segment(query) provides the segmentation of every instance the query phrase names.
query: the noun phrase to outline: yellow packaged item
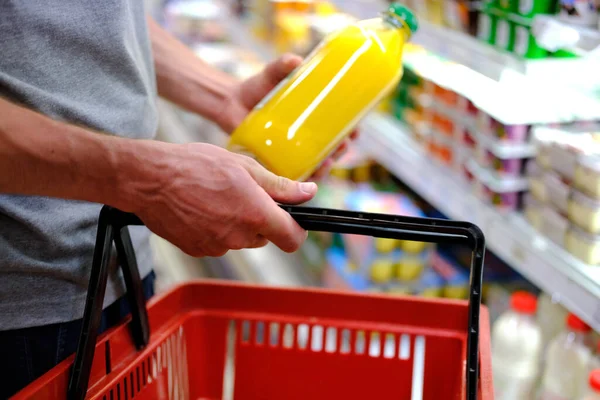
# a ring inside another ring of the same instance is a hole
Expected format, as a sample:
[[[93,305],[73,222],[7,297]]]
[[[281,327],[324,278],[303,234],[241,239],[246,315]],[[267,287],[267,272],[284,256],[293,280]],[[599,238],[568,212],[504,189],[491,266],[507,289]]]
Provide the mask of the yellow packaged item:
[[[385,253],[390,253],[398,247],[398,240],[385,238],[376,238],[374,239],[375,245],[375,249],[380,253],[387,254]]]
[[[377,283],[387,283],[392,279],[393,275],[393,262],[390,260],[376,260],[371,266],[371,278],[372,282]]]
[[[417,254],[421,253],[426,249],[427,245],[428,244],[423,242],[405,241],[400,241],[400,249],[405,252],[408,253],[413,254]]]
[[[283,81],[263,100],[255,108],[232,135],[229,145],[230,150],[251,155],[274,173],[291,179],[302,180],[310,177],[319,166],[342,142],[362,117],[395,88],[402,75],[402,54],[405,42],[417,28],[417,22],[411,11],[402,5],[394,4],[381,17],[352,24],[327,37],[296,71]]]
[[[403,257],[397,264],[396,275],[398,280],[405,282],[411,281],[418,278],[422,273],[425,267],[425,263],[423,259],[415,257]]]

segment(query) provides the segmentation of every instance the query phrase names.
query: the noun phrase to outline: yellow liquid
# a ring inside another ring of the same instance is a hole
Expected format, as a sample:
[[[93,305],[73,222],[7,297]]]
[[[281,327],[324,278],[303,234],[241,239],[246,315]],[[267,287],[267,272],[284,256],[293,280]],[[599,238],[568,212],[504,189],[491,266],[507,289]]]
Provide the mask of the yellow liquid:
[[[404,44],[411,32],[407,26],[397,27],[380,19],[374,19],[357,23],[327,37],[313,53],[297,70],[258,105],[232,135],[229,145],[230,150],[250,154],[274,173],[291,179],[302,180],[310,177],[319,166],[341,143],[362,117],[396,86],[402,75],[402,52]]]

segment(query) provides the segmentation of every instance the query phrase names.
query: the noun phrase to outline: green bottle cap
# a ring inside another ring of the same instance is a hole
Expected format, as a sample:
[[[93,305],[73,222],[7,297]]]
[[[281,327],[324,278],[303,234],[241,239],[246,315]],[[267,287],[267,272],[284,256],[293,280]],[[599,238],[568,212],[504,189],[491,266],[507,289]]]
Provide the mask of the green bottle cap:
[[[394,15],[405,22],[413,34],[417,32],[418,28],[418,21],[416,17],[412,11],[407,7],[401,4],[397,3],[392,3],[388,9],[388,13]]]

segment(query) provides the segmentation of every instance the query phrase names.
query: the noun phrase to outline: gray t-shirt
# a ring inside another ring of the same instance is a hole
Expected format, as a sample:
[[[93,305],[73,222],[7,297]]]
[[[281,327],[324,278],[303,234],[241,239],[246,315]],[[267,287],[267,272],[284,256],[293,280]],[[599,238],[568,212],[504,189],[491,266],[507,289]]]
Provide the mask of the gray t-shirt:
[[[92,128],[107,133],[134,138],[153,138],[157,127],[157,117],[155,105],[156,85],[143,0],[1,0],[0,5],[0,96],[38,111],[54,119]],[[0,195],[0,331],[69,321],[81,318],[89,276],[100,205],[85,202],[26,196]],[[133,228],[132,234],[137,253],[141,276],[146,276],[152,268],[146,228]],[[113,302],[125,292],[120,273],[113,262],[104,306]]]

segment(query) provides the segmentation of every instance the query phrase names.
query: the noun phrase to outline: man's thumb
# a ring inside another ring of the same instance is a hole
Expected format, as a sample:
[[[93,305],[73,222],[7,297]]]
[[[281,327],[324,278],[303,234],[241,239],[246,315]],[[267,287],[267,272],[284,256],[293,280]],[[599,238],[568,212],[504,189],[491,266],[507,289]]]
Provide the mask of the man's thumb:
[[[317,192],[318,188],[316,184],[311,182],[297,182],[284,177],[273,174],[259,165],[249,168],[249,172],[255,180],[275,201],[287,204],[299,204],[311,200]]]

